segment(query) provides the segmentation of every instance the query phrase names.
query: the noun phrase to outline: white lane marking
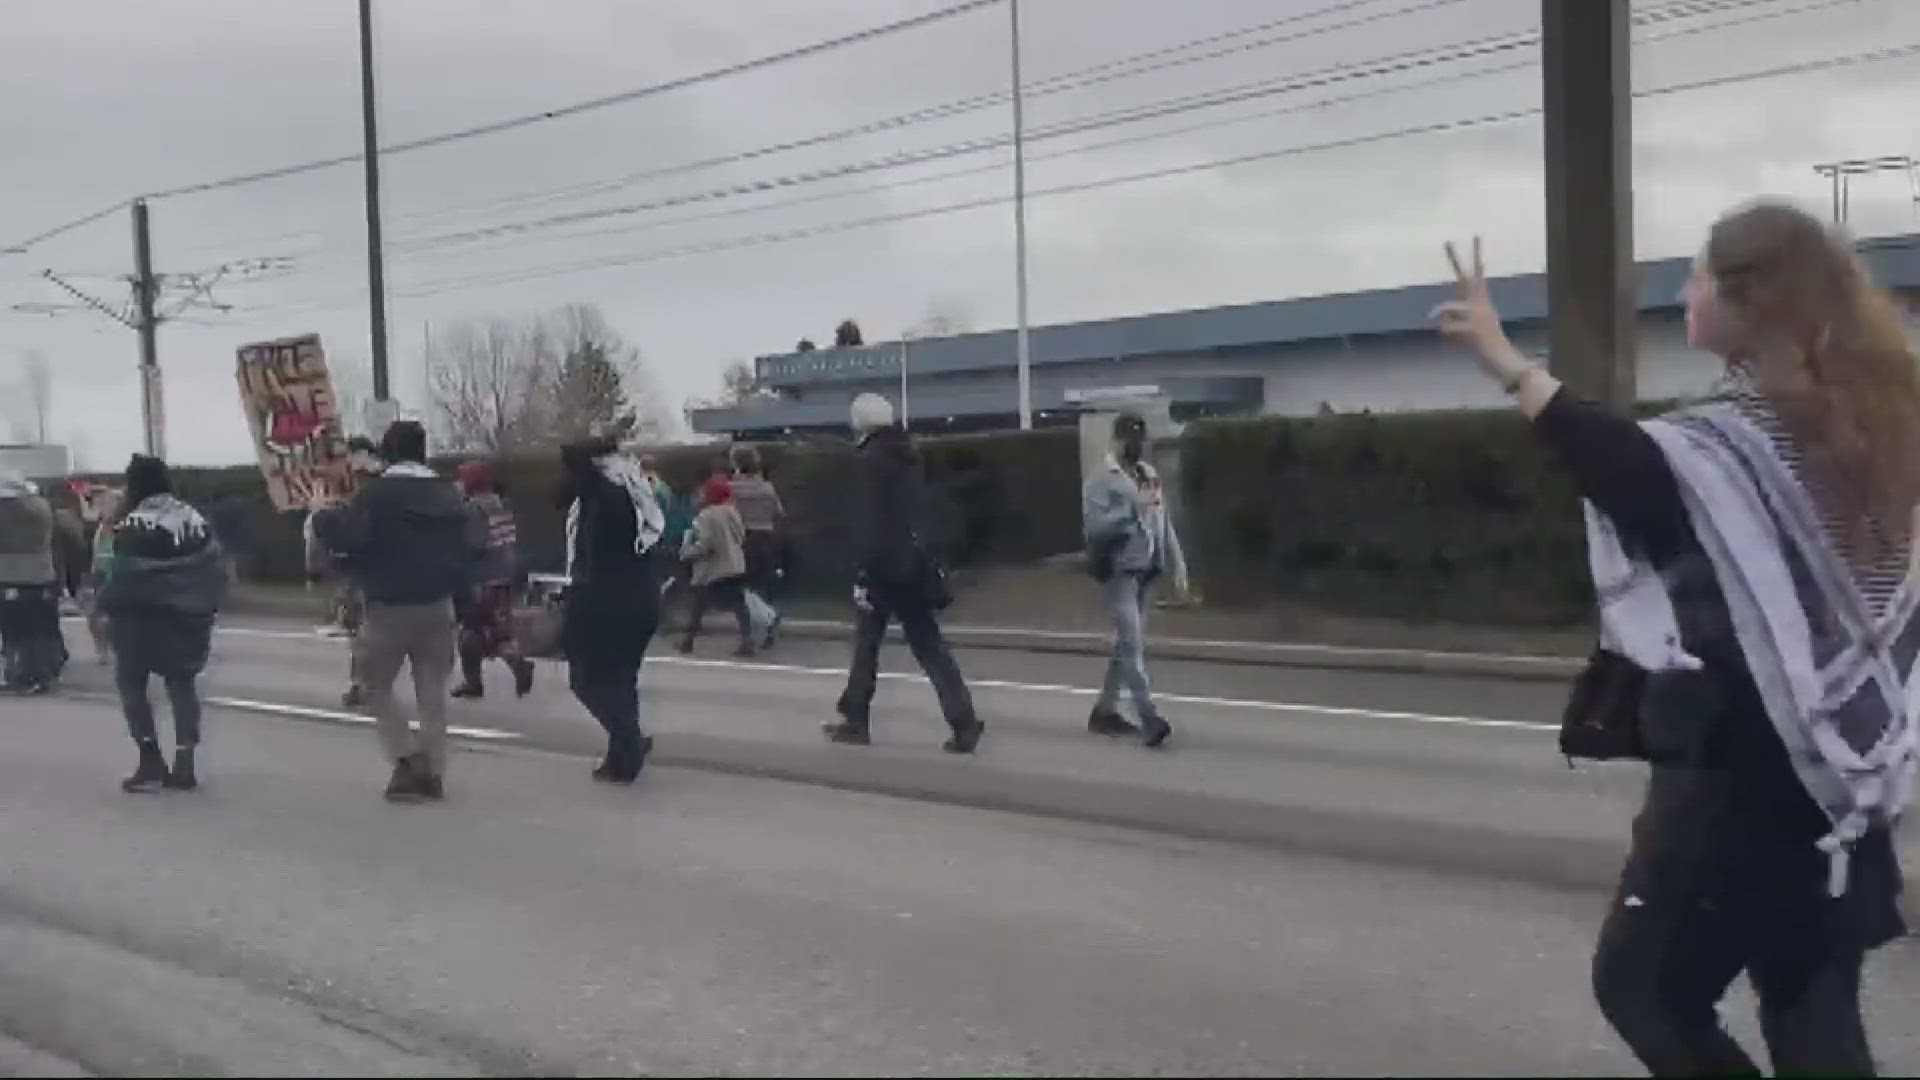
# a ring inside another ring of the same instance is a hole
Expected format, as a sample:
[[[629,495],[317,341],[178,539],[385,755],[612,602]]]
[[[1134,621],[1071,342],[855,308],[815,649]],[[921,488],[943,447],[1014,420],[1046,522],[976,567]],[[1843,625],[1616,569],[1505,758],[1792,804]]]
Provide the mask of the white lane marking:
[[[206,704],[236,709],[333,722],[370,726],[376,722],[372,717],[360,714],[278,703],[223,697],[207,697]],[[449,726],[448,734],[483,741],[511,741],[523,738],[520,734],[496,729],[459,726]]]
[[[1320,715],[1494,729],[1557,733],[1558,725],[1513,720],[1359,708],[1187,694],[1157,694],[1159,700],[1179,704],[1297,714]],[[840,678],[846,678],[847,669],[671,656],[649,656],[647,664]],[[1098,695],[1097,688],[1000,680],[971,679],[970,687],[1033,693],[1062,694],[1090,698]],[[219,632],[238,636],[309,641],[326,640],[314,634],[243,627],[222,627]],[[879,679],[927,685],[926,676],[899,672],[881,672]],[[559,664],[551,659],[542,663]]]
[[[1401,648],[1345,646],[1303,642],[1255,642],[1225,639],[1185,638],[1161,638],[1166,644],[1192,648],[1229,648],[1278,654],[1312,652],[1325,654],[1371,657],[1414,657],[1443,660],[1489,660],[1503,662],[1557,666],[1578,662],[1578,658],[1542,655],[1482,653]],[[1097,632],[969,625],[944,626],[948,635],[979,635],[1022,636],[1047,640],[1104,643],[1110,640],[1107,635]],[[812,629],[847,629],[846,625],[823,620],[792,620],[787,625]]]

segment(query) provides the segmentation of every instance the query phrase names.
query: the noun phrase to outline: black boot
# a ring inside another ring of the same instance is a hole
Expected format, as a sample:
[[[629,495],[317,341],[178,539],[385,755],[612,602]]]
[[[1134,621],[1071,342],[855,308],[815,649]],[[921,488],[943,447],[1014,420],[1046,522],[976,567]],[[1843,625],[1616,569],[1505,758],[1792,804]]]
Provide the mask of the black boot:
[[[531,692],[534,682],[535,667],[531,660],[523,658],[516,658],[511,663],[515,684],[515,692],[517,697],[523,698]]]
[[[460,664],[463,678],[461,684],[452,690],[452,697],[459,699],[479,699],[484,697],[484,688],[482,670],[483,659],[478,653],[463,649],[460,653]]]
[[[1120,737],[1138,737],[1141,733],[1141,729],[1127,720],[1115,710],[1096,705],[1089,718],[1088,729],[1093,734]]]
[[[423,801],[426,795],[421,778],[412,758],[404,758],[395,762],[390,780],[384,795],[387,801],[398,803],[415,803]]]
[[[1149,749],[1157,749],[1163,746],[1173,733],[1173,726],[1161,717],[1156,716],[1143,719],[1142,744]]]
[[[179,747],[176,752],[174,763],[164,785],[169,790],[189,791],[198,788],[195,766],[195,752],[193,747]]]
[[[149,792],[160,789],[168,780],[170,775],[167,764],[157,743],[142,741],[139,745],[139,763],[135,772],[122,783],[123,791],[130,793]]]
[[[972,754],[979,742],[984,730],[984,724],[976,718],[954,728],[953,734],[943,745],[943,751],[954,754]]]
[[[866,746],[871,744],[869,717],[863,714],[855,714],[844,701],[837,709],[842,718],[842,722],[825,725],[824,732],[831,742],[849,745]]]
[[[425,754],[416,754],[413,759],[413,769],[418,781],[420,793],[424,799],[431,801],[445,801],[443,776],[433,768]]]

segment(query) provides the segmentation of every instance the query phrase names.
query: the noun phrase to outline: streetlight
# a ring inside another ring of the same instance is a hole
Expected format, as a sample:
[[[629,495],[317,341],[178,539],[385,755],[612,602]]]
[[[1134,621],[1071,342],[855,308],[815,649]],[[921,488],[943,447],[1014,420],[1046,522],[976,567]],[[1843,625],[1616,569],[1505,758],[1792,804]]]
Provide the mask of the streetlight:
[[[1033,426],[1030,368],[1027,237],[1025,197],[1024,125],[1019,0],[1009,0],[1013,126],[1017,315],[1016,346],[1020,429],[1031,430]]]
[[[387,402],[390,398],[382,229],[380,211],[380,190],[371,0],[359,0],[359,13],[366,217],[368,241],[368,275],[373,393],[376,402]]]

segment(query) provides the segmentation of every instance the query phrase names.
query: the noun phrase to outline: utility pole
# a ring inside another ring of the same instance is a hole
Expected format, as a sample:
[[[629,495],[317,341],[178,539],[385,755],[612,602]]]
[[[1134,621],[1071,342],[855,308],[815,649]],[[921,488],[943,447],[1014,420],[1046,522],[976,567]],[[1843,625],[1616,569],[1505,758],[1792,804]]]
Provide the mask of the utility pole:
[[[359,5],[366,218],[368,239],[368,275],[373,392],[376,403],[389,400],[390,394],[383,243],[380,210],[380,187],[371,0],[359,0]]]
[[[1031,430],[1033,426],[1030,357],[1027,233],[1025,197],[1024,115],[1019,0],[1009,0],[1013,128],[1017,314],[1016,349],[1020,430]]]
[[[136,199],[132,204],[135,268],[133,287],[135,305],[134,326],[139,336],[142,416],[145,451],[149,456],[165,459],[164,421],[164,403],[157,353],[158,322],[155,309],[159,283],[154,275],[148,203],[143,199]]]
[[[1634,261],[1631,158],[1630,7],[1628,0],[1541,0],[1548,282],[1552,370],[1581,394],[1623,406],[1635,401],[1639,285]]]

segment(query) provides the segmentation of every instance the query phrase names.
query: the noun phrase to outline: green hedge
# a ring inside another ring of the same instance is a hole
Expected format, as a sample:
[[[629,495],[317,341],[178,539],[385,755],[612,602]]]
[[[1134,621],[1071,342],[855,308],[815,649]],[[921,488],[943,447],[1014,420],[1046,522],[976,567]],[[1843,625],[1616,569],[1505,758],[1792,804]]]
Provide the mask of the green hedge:
[[[1510,412],[1454,411],[1433,413],[1212,420],[1190,425],[1181,452],[1186,537],[1203,590],[1214,602],[1247,603],[1275,597],[1304,601],[1336,613],[1518,625],[1557,625],[1585,618],[1591,607],[1578,500],[1536,449],[1523,419]],[[1072,428],[921,440],[928,479],[927,531],[956,566],[1027,562],[1080,548],[1078,436]],[[853,491],[853,448],[843,441],[767,444],[758,448],[790,512],[797,563],[794,584],[805,591],[844,589]],[[255,468],[176,470],[178,488],[213,518],[250,578],[292,581],[301,572],[297,519],[272,511]],[[503,471],[521,524],[523,555],[534,569],[557,569],[563,562],[563,514],[551,498],[558,481],[557,459],[508,462]],[[663,474],[678,491],[694,492],[727,446],[672,447],[655,453]]]
[[[1285,596],[1353,614],[1511,624],[1552,624],[1577,620],[1590,608],[1582,526],[1574,492],[1536,449],[1524,420],[1513,412],[1454,411],[1383,416],[1345,415],[1204,422],[1189,428],[1183,459],[1189,538],[1206,594],[1213,597]]]

